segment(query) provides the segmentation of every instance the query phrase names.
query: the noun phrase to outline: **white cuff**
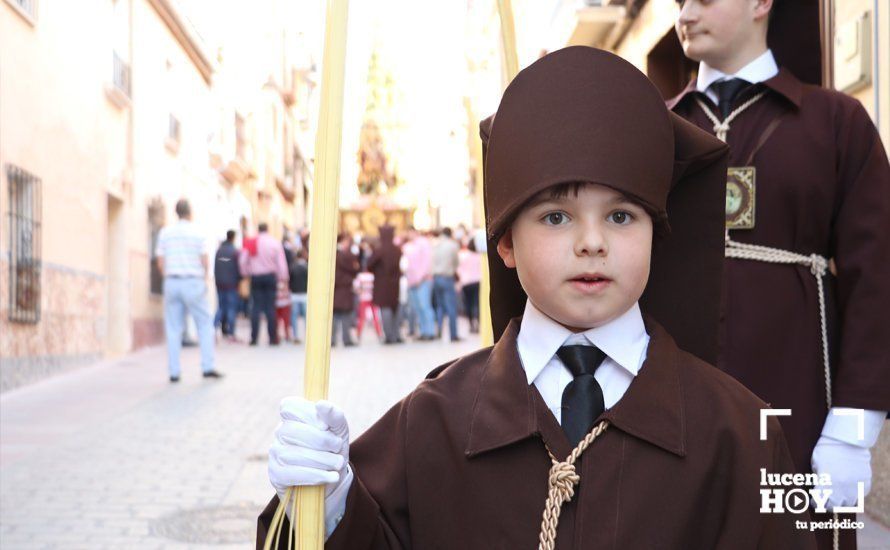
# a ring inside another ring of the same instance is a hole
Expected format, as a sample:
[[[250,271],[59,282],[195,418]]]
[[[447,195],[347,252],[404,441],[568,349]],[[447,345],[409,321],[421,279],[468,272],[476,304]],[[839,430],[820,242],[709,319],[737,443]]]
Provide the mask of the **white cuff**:
[[[346,471],[343,478],[335,489],[325,499],[325,541],[330,537],[345,514],[347,497],[354,478],[354,476],[351,465],[347,464]]]
[[[869,449],[876,443],[887,414],[885,411],[879,411],[838,407],[832,407],[827,416],[821,435],[862,448]]]

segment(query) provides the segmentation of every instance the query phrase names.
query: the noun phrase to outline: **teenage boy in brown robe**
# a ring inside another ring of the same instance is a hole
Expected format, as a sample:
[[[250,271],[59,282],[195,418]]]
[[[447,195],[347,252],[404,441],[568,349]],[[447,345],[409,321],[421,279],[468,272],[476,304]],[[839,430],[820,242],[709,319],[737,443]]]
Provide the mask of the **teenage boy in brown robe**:
[[[771,11],[793,7],[787,0],[682,0],[676,30],[687,57],[700,62],[698,75],[668,107],[708,132],[717,132],[730,146],[726,205],[728,236],[719,366],[775,408],[790,409],[792,414],[781,419],[797,470],[831,475],[829,507],[856,505],[871,485],[870,453],[890,408],[890,329],[886,319],[890,298],[890,165],[876,129],[861,104],[849,96],[802,82],[776,59],[766,40]],[[841,532],[842,547],[855,549],[855,531]],[[831,547],[832,531],[820,531],[821,546]],[[824,314],[820,312],[819,278],[824,286]],[[861,416],[837,415],[857,408]],[[781,30],[783,34],[800,32],[793,26]],[[858,419],[864,417],[864,430],[859,433]],[[785,256],[793,263],[772,263]],[[823,271],[831,258],[835,269]],[[749,244],[777,250],[752,249]],[[728,130],[716,124],[728,120]],[[823,318],[826,330],[823,350]]]
[[[767,406],[737,382],[681,347],[705,357],[715,357],[722,255],[724,144],[668,112],[655,88],[636,68],[611,53],[575,46],[547,55],[520,73],[507,89],[494,119],[482,124],[486,148],[485,198],[490,257],[492,317],[497,344],[441,366],[350,446],[344,414],[330,403],[285,398],[269,462],[270,479],[280,496],[292,485],[326,483],[327,549],[437,548],[462,549],[518,548],[813,548],[812,533],[795,525],[809,515],[760,513],[761,475],[793,471],[778,421],[768,416],[764,441],[759,436],[760,413]],[[257,547],[264,543],[279,497],[275,497],[259,519]],[[550,528],[542,529],[546,501]],[[287,547],[287,524],[279,547]]]

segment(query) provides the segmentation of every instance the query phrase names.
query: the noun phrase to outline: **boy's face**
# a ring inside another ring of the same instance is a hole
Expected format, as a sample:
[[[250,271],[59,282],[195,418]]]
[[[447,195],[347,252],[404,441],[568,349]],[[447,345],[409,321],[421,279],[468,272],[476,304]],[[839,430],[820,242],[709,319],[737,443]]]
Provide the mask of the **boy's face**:
[[[747,51],[752,42],[762,40],[765,34],[761,24],[765,22],[772,5],[772,0],[679,0],[680,11],[674,27],[686,56],[696,61],[703,61],[712,66],[718,67],[728,62],[739,52]]]
[[[541,311],[567,328],[580,331],[605,324],[626,312],[643,294],[649,275],[653,228],[652,220],[642,207],[630,201],[622,194],[602,185],[588,184],[580,187],[577,196],[571,191],[563,198],[552,198],[548,189],[537,196],[521,211],[511,227],[498,242],[497,251],[508,268],[516,268],[520,282],[533,304]]]

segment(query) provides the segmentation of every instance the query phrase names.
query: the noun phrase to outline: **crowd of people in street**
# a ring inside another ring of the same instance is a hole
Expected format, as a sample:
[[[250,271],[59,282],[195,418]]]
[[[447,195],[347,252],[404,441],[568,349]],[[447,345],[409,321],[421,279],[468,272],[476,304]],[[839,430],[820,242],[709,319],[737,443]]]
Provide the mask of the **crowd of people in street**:
[[[444,326],[447,318],[449,339],[454,342],[462,340],[456,324],[460,312],[467,317],[471,333],[479,330],[479,283],[481,275],[481,256],[477,251],[477,237],[461,226],[455,231],[448,227],[424,232],[411,227],[398,236],[392,226],[381,226],[377,238],[356,237],[343,233],[338,236],[334,299],[334,320],[332,332],[332,346],[342,340],[344,346],[354,346],[360,339],[365,325],[369,321],[383,344],[402,344],[407,338],[423,342],[441,339],[444,335]],[[356,338],[351,335],[354,327]]]
[[[376,236],[338,234],[333,304],[332,345],[353,346],[360,342],[365,326],[370,323],[378,339],[386,345],[403,343],[408,338],[418,341],[429,341],[441,338],[446,319],[450,341],[461,341],[457,326],[459,312],[467,317],[471,332],[479,331],[479,283],[481,275],[481,255],[477,252],[476,239],[462,225],[456,232],[448,228],[423,232],[410,227],[398,236],[393,226],[381,226]],[[241,284],[242,292],[240,299],[248,302],[251,322],[250,345],[258,344],[260,318],[265,317],[270,345],[277,345],[281,341],[301,343],[299,322],[306,320],[309,234],[304,229],[291,238],[286,232],[281,242],[271,237],[265,224],[259,224],[257,237],[244,239],[244,248],[238,253],[239,277],[250,280],[248,285]],[[216,324],[226,338],[234,339],[234,325],[227,320],[234,318],[238,306],[229,293],[234,286],[228,277],[233,251],[228,238],[219,248],[216,259],[216,273],[220,307]]]
[[[199,231],[191,221],[191,206],[184,200],[177,203],[178,223],[163,230],[156,251],[164,277],[164,311],[171,383],[179,381],[179,358],[189,315],[194,321],[201,349],[203,376],[215,378],[223,376],[213,368],[214,334],[232,342],[241,342],[235,333],[239,315],[250,319],[249,345],[256,346],[260,341],[262,323],[265,319],[266,342],[273,347],[285,342],[300,344],[305,337],[307,305],[309,232],[305,228],[293,234],[286,230],[280,240],[270,234],[268,223],[258,223],[256,234],[242,236],[240,249],[236,230],[229,230],[216,250],[212,270]],[[409,340],[425,342],[441,339],[447,322],[447,337],[453,342],[460,341],[458,315],[466,315],[471,333],[479,332],[479,287],[482,257],[477,251],[482,235],[463,227],[423,231],[410,227],[398,234],[393,226],[383,225],[376,236],[339,234],[337,240],[331,343],[348,347],[359,345],[366,325],[370,324],[380,342],[387,345],[400,344]],[[206,290],[212,276],[217,292],[217,311],[213,318]]]

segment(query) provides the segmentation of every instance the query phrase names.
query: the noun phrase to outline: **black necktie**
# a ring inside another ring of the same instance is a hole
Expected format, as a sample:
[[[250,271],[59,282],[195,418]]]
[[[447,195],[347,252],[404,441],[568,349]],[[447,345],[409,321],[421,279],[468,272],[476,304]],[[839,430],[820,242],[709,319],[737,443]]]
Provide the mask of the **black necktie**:
[[[594,373],[607,355],[595,346],[575,345],[561,347],[556,353],[575,378],[566,387],[562,396],[562,427],[573,447],[577,445],[589,432],[592,428],[594,420],[604,411],[604,399],[602,389],[594,377]]]
[[[718,106],[724,120],[730,114],[733,102],[742,90],[751,85],[748,81],[738,78],[733,78],[714,82],[711,86],[714,90],[718,98]]]

